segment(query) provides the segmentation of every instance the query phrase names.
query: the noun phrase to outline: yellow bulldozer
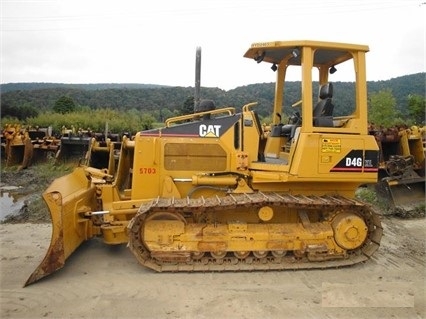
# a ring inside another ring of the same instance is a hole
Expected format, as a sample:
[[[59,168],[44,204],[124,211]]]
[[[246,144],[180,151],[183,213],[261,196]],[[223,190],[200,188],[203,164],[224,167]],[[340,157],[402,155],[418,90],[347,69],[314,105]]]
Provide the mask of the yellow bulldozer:
[[[375,138],[368,132],[365,57],[369,47],[365,45],[303,40],[253,43],[245,53],[245,57],[271,69],[276,78],[275,95],[270,126],[260,122],[255,102],[239,107],[209,108],[200,112],[167,119],[163,128],[140,131],[132,138],[123,137],[116,171],[112,173],[106,169],[83,166],[77,167],[73,172],[54,181],[43,194],[52,218],[52,238],[46,256],[27,280],[26,286],[63,267],[68,257],[85,241],[98,237],[110,245],[126,244],[141,264],[158,272],[237,271],[333,268],[351,265],[368,260],[379,247],[383,231],[380,219],[369,206],[355,198],[356,189],[361,185],[378,182],[379,149]],[[343,105],[339,95],[339,79],[335,74],[338,68],[353,78],[353,94],[350,105]],[[293,76],[300,76],[300,95],[295,102],[285,106],[286,84]],[[294,114],[283,124],[284,110]]]

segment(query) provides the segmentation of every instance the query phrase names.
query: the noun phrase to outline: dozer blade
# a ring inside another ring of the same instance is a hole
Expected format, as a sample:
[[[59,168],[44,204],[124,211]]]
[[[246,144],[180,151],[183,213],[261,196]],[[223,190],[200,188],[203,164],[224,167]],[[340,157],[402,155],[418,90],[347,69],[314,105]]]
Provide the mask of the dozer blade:
[[[95,187],[87,178],[83,167],[78,167],[72,173],[59,178],[54,181],[43,194],[43,198],[48,206],[50,212],[52,224],[52,233],[51,242],[45,257],[40,264],[29,277],[24,286],[33,283],[63,267],[67,258],[75,251],[82,242],[92,237],[89,219],[84,218],[84,214],[90,211],[94,211],[96,207]]]
[[[402,209],[407,212],[416,209],[417,207],[425,202],[425,178],[421,177],[414,177],[416,178],[396,179],[385,179],[380,182],[381,192],[383,194],[391,201],[390,203],[393,207]]]

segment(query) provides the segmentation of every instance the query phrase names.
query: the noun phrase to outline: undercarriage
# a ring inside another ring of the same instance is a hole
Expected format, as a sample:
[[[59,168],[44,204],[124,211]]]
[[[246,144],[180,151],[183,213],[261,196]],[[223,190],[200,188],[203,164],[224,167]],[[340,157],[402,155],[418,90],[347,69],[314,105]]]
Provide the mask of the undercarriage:
[[[338,196],[308,196],[258,192],[260,193],[231,195],[224,197],[189,199],[159,198],[141,206],[138,213],[128,225],[129,247],[142,265],[160,272],[165,271],[209,271],[268,270],[325,268],[346,266],[365,261],[378,249],[383,231],[379,217],[362,202]],[[241,211],[240,215],[235,215],[234,211]]]

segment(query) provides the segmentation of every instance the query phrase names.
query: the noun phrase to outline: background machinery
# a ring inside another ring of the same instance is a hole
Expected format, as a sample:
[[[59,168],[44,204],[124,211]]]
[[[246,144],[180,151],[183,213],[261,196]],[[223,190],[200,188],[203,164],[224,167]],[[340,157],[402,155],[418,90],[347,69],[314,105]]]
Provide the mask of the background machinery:
[[[421,127],[414,126],[410,127],[371,128],[371,132],[375,135],[380,150],[379,171],[379,178],[376,188],[378,194],[388,202],[391,209],[394,213],[403,217],[410,215],[412,211],[419,210],[423,210],[424,216],[425,190],[425,149],[423,144],[426,136],[426,127]]]
[[[138,132],[132,139],[123,136],[117,167],[114,171],[85,166],[78,167],[70,174],[55,180],[43,194],[52,218],[52,236],[50,246],[44,259],[27,280],[26,286],[63,267],[66,260],[81,243],[94,237],[101,237],[106,244],[127,244],[141,264],[157,271],[207,271],[272,270],[341,267],[365,261],[378,249],[382,235],[381,219],[365,204],[355,199],[355,191],[361,185],[377,182],[379,151],[375,138],[368,133],[365,58],[368,47],[363,45],[303,40],[253,43],[244,56],[264,66],[268,64],[277,75],[271,126],[262,125],[256,112],[256,102],[237,109],[230,106],[167,119],[163,128]],[[341,108],[338,97],[338,81],[332,82],[337,67],[353,76],[353,104],[344,106],[348,114],[336,116],[335,110]],[[301,83],[299,102],[293,104],[296,111],[288,123],[281,123],[283,110],[291,110],[291,105],[283,105],[286,79],[291,74],[299,75]]]
[[[6,166],[19,165],[19,169],[23,168],[27,168],[31,163],[33,155],[33,145],[31,139],[27,130],[21,128],[20,124],[6,124],[6,125],[2,133],[2,154],[4,154],[6,161]]]
[[[6,124],[1,133],[2,140],[1,144],[2,154],[5,158],[5,162],[6,166],[13,166],[18,165],[18,169],[24,169],[37,162],[44,161],[50,155],[53,157],[58,148],[58,143],[55,138],[51,136],[51,128],[27,127],[23,127],[19,124]]]

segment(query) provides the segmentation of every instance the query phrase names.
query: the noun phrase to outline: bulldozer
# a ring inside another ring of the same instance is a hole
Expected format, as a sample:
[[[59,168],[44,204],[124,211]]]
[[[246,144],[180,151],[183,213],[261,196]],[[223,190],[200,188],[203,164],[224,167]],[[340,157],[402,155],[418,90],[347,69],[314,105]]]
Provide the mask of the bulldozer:
[[[116,171],[81,165],[71,173],[55,180],[42,195],[53,219],[51,243],[44,258],[25,283],[29,285],[64,267],[67,259],[84,241],[99,237],[107,245],[126,244],[140,264],[157,272],[242,271],[333,268],[353,265],[368,260],[379,247],[383,231],[380,218],[368,204],[356,199],[355,192],[360,185],[377,183],[379,151],[375,138],[367,132],[366,54],[370,49],[365,45],[306,40],[253,43],[243,56],[258,65],[270,67],[275,77],[275,94],[270,124],[261,123],[255,101],[239,107],[213,108],[167,119],[163,127],[137,132],[133,138],[123,137]],[[338,67],[353,75],[353,93],[351,105],[343,105],[338,94],[338,81],[331,80]],[[285,86],[291,74],[301,76],[300,95],[295,102],[284,106]],[[294,113],[284,124],[284,112]],[[348,114],[339,115],[344,108]]]

